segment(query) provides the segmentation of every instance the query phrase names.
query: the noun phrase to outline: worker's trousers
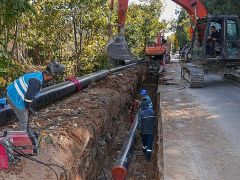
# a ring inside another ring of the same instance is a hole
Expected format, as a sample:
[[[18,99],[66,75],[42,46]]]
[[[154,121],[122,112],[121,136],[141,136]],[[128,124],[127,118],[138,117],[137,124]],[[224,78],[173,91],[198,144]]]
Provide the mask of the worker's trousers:
[[[21,130],[22,131],[27,129],[28,123],[28,111],[26,109],[22,110],[20,110],[16,107],[15,106],[11,101],[9,97],[7,95],[7,100],[15,114],[16,114],[17,118],[19,121],[19,130]]]
[[[153,138],[153,134],[141,134],[142,140],[142,146],[146,160],[149,161],[151,157],[152,152]]]

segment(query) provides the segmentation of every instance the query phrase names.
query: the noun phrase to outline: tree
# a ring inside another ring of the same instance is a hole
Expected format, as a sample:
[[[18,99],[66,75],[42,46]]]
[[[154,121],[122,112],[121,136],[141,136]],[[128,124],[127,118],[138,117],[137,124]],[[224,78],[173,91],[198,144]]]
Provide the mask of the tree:
[[[128,15],[126,23],[126,37],[127,41],[132,49],[134,54],[141,55],[144,53],[144,49],[148,40],[155,38],[159,32],[165,28],[164,24],[159,21],[159,20],[161,13],[162,4],[161,1],[157,0],[152,0],[148,1],[144,0],[146,1],[142,1],[142,4],[133,4],[129,6]]]

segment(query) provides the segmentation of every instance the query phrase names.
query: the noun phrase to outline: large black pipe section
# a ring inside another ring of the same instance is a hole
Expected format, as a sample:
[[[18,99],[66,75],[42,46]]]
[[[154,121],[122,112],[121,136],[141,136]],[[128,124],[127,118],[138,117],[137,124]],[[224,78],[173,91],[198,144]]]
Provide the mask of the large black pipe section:
[[[112,176],[114,179],[115,180],[125,180],[127,176],[128,172],[128,166],[131,160],[132,155],[133,151],[133,146],[135,141],[136,131],[138,124],[139,119],[138,118],[138,113],[135,117],[134,121],[131,128],[128,136],[124,143],[123,147],[122,147],[120,155],[118,157],[112,170]]]
[[[77,91],[77,88],[75,83],[71,81],[67,81],[62,83],[54,85],[50,87],[44,88],[35,99],[34,102],[34,106],[33,104],[34,109],[38,109],[42,108],[51,103],[60,99]],[[98,71],[98,72],[87,75],[77,78],[81,87],[81,90],[87,87],[90,83],[98,81],[105,78],[108,75],[109,71],[107,70],[101,70],[103,71]]]
[[[16,117],[10,106],[6,106],[5,108],[0,108],[0,126],[6,125],[5,124],[9,121],[14,120]]]
[[[40,91],[39,95],[37,95],[33,103],[33,108],[36,109],[40,109],[46,106],[51,103],[60,99],[77,91],[77,87],[75,83],[71,81],[65,81],[65,82],[48,87]],[[80,77],[76,78],[79,82],[81,89],[81,90],[87,87],[90,83],[98,81],[105,78],[107,76],[112,73],[114,73],[134,66],[140,63],[144,62],[145,61],[140,61],[124,66],[117,67],[109,70],[103,70],[93,73]],[[7,107],[3,109],[0,109],[0,126],[6,125],[8,121],[15,119],[15,116],[13,112],[10,107]]]

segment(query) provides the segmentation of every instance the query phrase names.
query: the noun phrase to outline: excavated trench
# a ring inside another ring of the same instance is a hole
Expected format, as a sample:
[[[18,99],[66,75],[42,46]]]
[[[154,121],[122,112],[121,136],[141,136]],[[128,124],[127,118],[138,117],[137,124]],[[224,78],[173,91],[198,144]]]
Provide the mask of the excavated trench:
[[[38,115],[30,118],[31,127],[40,133],[40,153],[35,158],[45,163],[61,166],[65,169],[68,179],[85,180],[99,179],[97,180],[112,179],[111,170],[121,149],[125,139],[128,135],[131,124],[129,117],[132,99],[136,98],[140,88],[147,88],[154,103],[154,108],[158,118],[159,112],[159,97],[157,93],[158,78],[149,76],[146,65],[139,65],[120,72],[112,74],[105,79],[91,85],[86,89],[82,91],[55,103],[46,108],[39,111]],[[138,131],[131,163],[129,166],[129,171],[127,179],[160,179],[161,173],[159,174],[160,169],[158,152],[160,152],[159,147],[162,145],[156,142],[160,139],[157,126],[155,134],[153,156],[150,164],[147,164],[141,151],[141,143]],[[9,170],[0,171],[0,179],[32,179],[36,180],[49,179],[57,179],[53,171],[45,165],[37,163],[25,158],[21,157],[19,162],[11,166]],[[58,179],[65,179],[64,172],[60,167],[51,166],[58,175]],[[14,123],[7,127],[15,128],[18,124]]]

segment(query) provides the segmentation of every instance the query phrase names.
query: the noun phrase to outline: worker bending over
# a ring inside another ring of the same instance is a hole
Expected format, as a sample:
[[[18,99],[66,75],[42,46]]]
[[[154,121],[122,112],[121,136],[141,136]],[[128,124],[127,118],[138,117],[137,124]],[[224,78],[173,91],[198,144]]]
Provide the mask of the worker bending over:
[[[34,99],[39,92],[45,82],[51,81],[55,75],[63,73],[64,69],[64,65],[54,61],[50,63],[49,64],[44,72],[34,72],[25,74],[17,79],[13,82],[7,87],[7,100],[15,114],[16,114],[17,118],[19,121],[19,130],[23,130],[21,131],[27,130],[28,122],[28,114],[30,109],[31,111],[31,106]]]
[[[155,115],[153,110],[148,101],[147,97],[143,97],[141,101],[141,105],[139,113],[139,122],[140,130],[142,141],[142,149],[145,157],[145,161],[150,162],[152,151],[153,138],[155,119]]]

